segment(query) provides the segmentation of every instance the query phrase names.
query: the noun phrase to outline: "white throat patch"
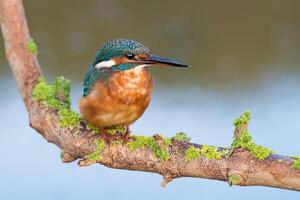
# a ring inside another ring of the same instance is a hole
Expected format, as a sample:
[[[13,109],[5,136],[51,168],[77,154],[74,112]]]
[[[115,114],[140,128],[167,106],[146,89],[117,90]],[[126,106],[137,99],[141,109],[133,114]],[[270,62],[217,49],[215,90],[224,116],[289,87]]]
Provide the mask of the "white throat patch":
[[[107,68],[109,68],[115,65],[116,65],[115,61],[111,60],[107,60],[109,61],[104,61],[100,62],[97,64],[95,66],[96,69]]]

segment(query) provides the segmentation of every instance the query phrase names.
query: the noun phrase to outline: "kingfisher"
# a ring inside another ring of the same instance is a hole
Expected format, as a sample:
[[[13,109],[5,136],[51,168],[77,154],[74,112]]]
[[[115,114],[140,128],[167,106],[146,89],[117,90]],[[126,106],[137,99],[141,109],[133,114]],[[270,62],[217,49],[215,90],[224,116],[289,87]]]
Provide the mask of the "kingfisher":
[[[133,40],[127,39],[114,39],[103,44],[96,53],[95,59],[89,66],[83,78],[83,96],[79,101],[79,107],[84,120],[98,128],[110,128],[120,126],[126,127],[127,131],[129,126],[139,118],[144,112],[148,106],[151,99],[153,84],[152,78],[146,67],[154,65],[164,66],[185,67],[189,66],[173,59],[152,54],[150,50],[144,45]]]

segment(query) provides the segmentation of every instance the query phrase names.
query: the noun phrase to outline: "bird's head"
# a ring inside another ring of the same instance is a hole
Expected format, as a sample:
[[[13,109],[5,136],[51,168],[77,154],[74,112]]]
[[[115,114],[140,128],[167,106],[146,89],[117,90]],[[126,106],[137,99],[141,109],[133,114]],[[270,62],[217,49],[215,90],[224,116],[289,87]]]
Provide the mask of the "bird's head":
[[[94,82],[100,78],[105,79],[109,78],[114,72],[123,71],[132,69],[136,67],[142,67],[152,65],[170,66],[181,67],[187,67],[189,66],[173,59],[162,57],[151,53],[147,47],[142,44],[132,40],[126,39],[114,39],[116,40],[111,40],[103,44],[96,53],[96,57],[93,63],[89,67],[83,78],[84,90],[84,96],[88,95],[92,86]]]
[[[98,70],[105,69],[109,69],[113,71],[122,71],[131,69],[135,67],[142,66],[140,67],[151,65],[159,65],[181,67],[187,67],[189,66],[173,59],[168,58],[159,56],[151,53],[147,47],[142,44],[132,40],[126,39],[114,39],[116,40],[111,40],[103,44],[99,49],[96,54],[96,58],[93,64],[93,67]]]

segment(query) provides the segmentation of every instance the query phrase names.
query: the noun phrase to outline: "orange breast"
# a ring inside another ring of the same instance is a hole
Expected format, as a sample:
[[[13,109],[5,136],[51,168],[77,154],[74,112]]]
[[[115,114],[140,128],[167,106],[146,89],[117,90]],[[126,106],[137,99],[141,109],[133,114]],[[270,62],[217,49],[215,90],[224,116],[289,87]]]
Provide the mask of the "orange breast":
[[[150,73],[144,69],[135,68],[131,70],[127,70],[123,72],[115,72],[109,79],[104,82],[100,81],[101,80],[95,82],[89,95],[80,99],[79,106],[84,119],[96,126],[101,127],[109,127],[117,125],[128,125],[132,123],[140,117],[148,106],[151,98],[152,88],[152,79]]]

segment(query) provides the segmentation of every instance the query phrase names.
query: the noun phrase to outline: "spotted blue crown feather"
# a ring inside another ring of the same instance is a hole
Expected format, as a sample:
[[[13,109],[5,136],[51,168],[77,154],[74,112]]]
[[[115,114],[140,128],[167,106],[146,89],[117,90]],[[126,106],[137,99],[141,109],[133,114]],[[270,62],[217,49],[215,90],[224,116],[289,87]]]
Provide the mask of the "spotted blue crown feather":
[[[140,43],[129,39],[114,39],[116,40],[111,40],[103,44],[97,52],[96,55],[95,65],[96,64],[102,61],[106,61],[110,59],[110,58],[123,56],[127,53],[135,54],[146,53],[150,53],[150,51],[147,47]]]

